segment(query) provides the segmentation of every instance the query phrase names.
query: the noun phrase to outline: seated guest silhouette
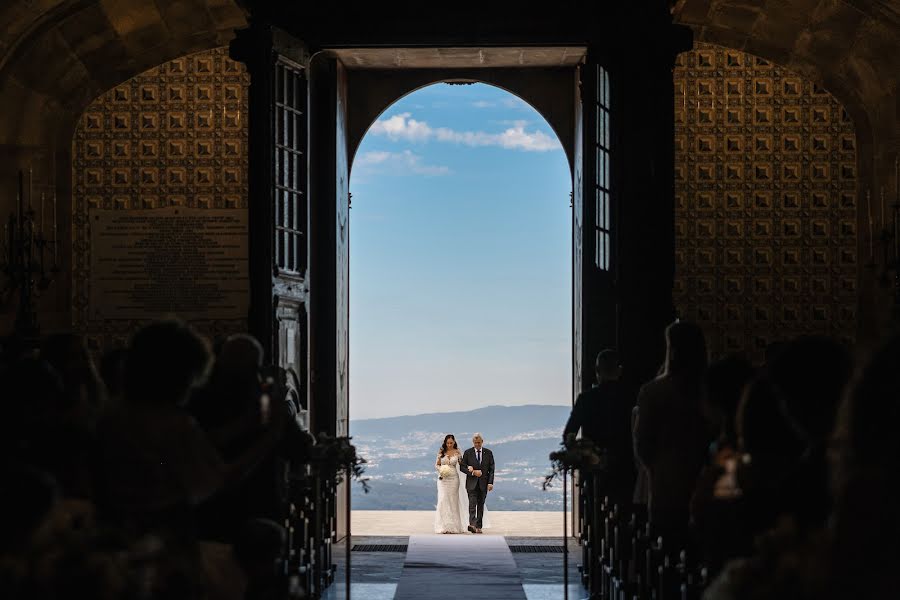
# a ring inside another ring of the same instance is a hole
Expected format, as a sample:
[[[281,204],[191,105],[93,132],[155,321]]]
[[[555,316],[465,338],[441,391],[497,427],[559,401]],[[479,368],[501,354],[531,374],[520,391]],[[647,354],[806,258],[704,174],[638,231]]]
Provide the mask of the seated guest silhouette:
[[[635,442],[638,458],[648,472],[650,485],[649,506],[650,521],[656,535],[661,535],[666,545],[674,550],[687,540],[690,500],[699,474],[705,463],[709,438],[701,404],[703,381],[707,364],[707,354],[705,340],[701,329],[693,323],[681,321],[670,325],[665,331],[667,346],[665,367],[662,375],[642,386],[638,396],[638,413],[635,425]]]
[[[244,596],[244,600],[270,600],[291,598],[288,574],[282,563],[287,541],[286,532],[282,526],[273,521],[265,519],[253,519],[241,525],[234,546],[234,554],[247,579],[247,588]]]
[[[207,386],[194,394],[187,408],[210,438],[226,462],[237,460],[255,444],[268,422],[273,403],[287,413],[289,405],[281,388],[262,380],[264,351],[256,339],[246,334],[237,334],[228,337],[222,344]],[[205,539],[229,541],[245,521],[257,517],[280,520],[281,514],[284,472],[290,462],[303,462],[307,457],[301,449],[305,442],[296,438],[309,435],[300,429],[295,418],[285,418],[281,431],[272,431],[278,442],[245,479],[205,502],[198,512],[199,533]]]
[[[705,562],[710,574],[716,574],[728,560],[752,554],[756,537],[776,525],[781,516],[792,511],[790,499],[785,492],[796,477],[804,446],[789,422],[779,395],[772,384],[763,376],[747,385],[738,407],[735,430],[738,445],[733,456],[708,466],[700,476],[691,505],[693,530],[703,549]]]
[[[712,463],[722,465],[736,454],[738,444],[736,428],[736,417],[744,388],[754,376],[753,366],[744,356],[733,354],[710,364],[707,372],[704,403],[706,415],[712,427],[711,432],[715,437],[710,447],[709,459]]]
[[[177,519],[191,520],[190,508],[245,477],[273,447],[275,439],[270,433],[277,429],[270,426],[254,445],[248,447],[240,456],[223,457],[206,434],[184,408],[193,388],[205,380],[211,361],[207,343],[189,327],[177,321],[164,321],[149,325],[135,335],[130,346],[125,366],[125,401],[100,423],[100,494],[102,507],[111,518],[129,517],[139,526],[154,527],[157,522],[178,528]],[[286,411],[274,405],[270,425],[281,424]]]
[[[846,389],[835,416],[835,426],[829,442],[829,461],[834,503],[822,529],[810,529],[806,513],[799,519],[782,519],[776,527],[757,540],[755,555],[746,559],[731,561],[704,593],[703,600],[827,600],[896,598],[900,583],[900,571],[896,567],[900,557],[900,510],[900,488],[896,468],[900,461],[900,436],[896,435],[900,404],[900,337],[893,337],[858,368]],[[842,372],[826,374],[823,369],[823,377],[838,378]],[[807,406],[807,410],[818,413],[820,409]],[[811,414],[807,414],[807,423],[813,423]]]
[[[630,415],[631,403],[626,397],[619,380],[622,372],[618,354],[613,350],[607,349],[598,353],[595,363],[596,386],[579,394],[564,430],[563,437],[581,430],[582,437],[593,442],[605,455],[607,467],[604,476],[602,493],[621,506],[630,505],[632,490],[632,451],[630,431]]]
[[[844,389],[851,376],[853,365],[847,349],[838,341],[818,336],[806,336],[784,344],[779,352],[773,356],[766,369],[769,377],[780,397],[792,424],[807,447],[798,471],[782,494],[792,499],[794,516],[803,530],[814,530],[824,526],[831,509],[831,491],[828,460],[828,448]]]

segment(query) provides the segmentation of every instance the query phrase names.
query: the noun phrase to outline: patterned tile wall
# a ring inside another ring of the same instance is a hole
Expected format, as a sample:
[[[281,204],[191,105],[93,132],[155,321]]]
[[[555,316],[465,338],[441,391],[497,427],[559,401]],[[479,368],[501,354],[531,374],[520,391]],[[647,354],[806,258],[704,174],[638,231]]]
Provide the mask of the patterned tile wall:
[[[101,321],[89,319],[90,239],[87,212],[92,208],[128,210],[175,206],[247,210],[247,126],[249,77],[242,64],[229,60],[226,47],[178,58],[145,72],[103,94],[86,109],[76,129],[73,144],[73,301],[75,328],[86,335],[93,350],[123,345],[140,323],[133,321]],[[246,330],[246,320],[194,322],[195,327],[211,337]]]
[[[857,329],[857,289],[860,260],[857,254],[857,170],[855,125],[832,95],[798,75],[743,52],[700,43],[693,51],[680,55],[675,71],[675,144],[676,258],[675,305],[680,317],[696,321],[705,328],[713,358],[741,350],[759,362],[768,343],[804,334],[821,333],[852,341]]]

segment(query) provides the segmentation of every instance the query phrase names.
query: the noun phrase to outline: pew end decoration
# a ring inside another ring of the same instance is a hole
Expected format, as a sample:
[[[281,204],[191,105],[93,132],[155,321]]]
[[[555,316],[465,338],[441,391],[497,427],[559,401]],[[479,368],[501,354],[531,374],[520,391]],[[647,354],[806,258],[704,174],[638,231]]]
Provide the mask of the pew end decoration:
[[[560,445],[560,449],[550,453],[549,457],[551,464],[551,473],[546,475],[541,489],[546,490],[553,486],[553,481],[573,470],[584,471],[600,471],[606,467],[605,454],[589,440],[579,438],[573,433],[567,435]]]
[[[369,479],[364,476],[366,460],[357,454],[355,446],[350,443],[351,438],[346,436],[335,437],[324,433],[319,433],[316,438],[316,444],[312,447],[310,465],[317,474],[338,484],[342,483],[345,473],[353,480],[357,481],[362,487],[365,493],[369,492]]]

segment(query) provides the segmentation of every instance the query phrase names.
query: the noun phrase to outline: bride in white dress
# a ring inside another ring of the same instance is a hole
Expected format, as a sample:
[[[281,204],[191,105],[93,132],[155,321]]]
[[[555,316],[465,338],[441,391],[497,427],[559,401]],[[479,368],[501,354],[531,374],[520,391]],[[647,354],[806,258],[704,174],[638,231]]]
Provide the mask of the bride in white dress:
[[[447,434],[437,456],[435,467],[438,472],[437,489],[437,503],[434,528],[435,533],[442,533],[446,534],[466,532],[469,520],[468,513],[468,497],[465,487],[465,480],[459,469],[459,461],[461,457],[461,453],[452,434]],[[485,515],[483,521],[483,527],[489,527],[487,520],[487,512],[485,508]]]

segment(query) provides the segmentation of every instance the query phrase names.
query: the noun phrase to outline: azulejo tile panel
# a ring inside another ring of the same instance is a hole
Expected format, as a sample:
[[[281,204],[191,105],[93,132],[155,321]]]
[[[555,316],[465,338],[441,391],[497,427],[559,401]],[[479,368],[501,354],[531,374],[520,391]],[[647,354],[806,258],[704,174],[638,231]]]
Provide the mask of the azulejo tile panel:
[[[151,69],[115,87],[96,99],[84,112],[73,138],[74,231],[73,260],[74,328],[85,334],[94,351],[124,345],[129,335],[142,324],[130,321],[98,321],[89,319],[88,303],[91,256],[88,214],[90,208],[129,210],[178,206],[247,210],[248,76],[242,64],[230,60],[224,47],[176,59]],[[246,329],[246,321],[194,322],[198,329],[213,338]]]
[[[826,334],[852,342],[857,328],[858,233],[857,228],[856,134],[853,122],[834,97],[824,89],[783,68],[746,53],[709,44],[700,44],[692,51],[679,56],[675,71],[675,153],[676,277],[673,296],[679,317],[697,320],[707,333],[712,357],[743,351],[760,362],[768,344],[804,334]]]

